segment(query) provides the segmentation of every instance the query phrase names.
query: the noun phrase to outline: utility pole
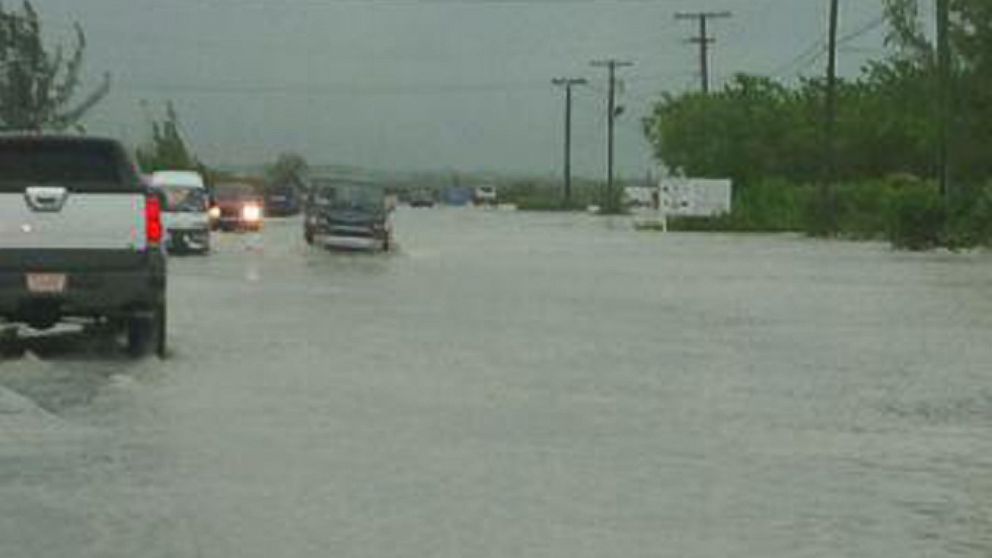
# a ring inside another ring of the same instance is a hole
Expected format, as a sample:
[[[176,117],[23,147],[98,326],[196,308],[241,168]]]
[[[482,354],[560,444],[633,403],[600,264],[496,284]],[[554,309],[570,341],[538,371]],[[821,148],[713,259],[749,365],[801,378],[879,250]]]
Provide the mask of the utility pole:
[[[950,88],[952,59],[949,32],[949,0],[936,0],[937,16],[937,44],[939,87],[938,99],[939,107],[938,113],[939,123],[938,168],[938,178],[941,195],[945,197],[949,196],[950,169],[949,160],[949,146],[950,126],[952,117]]]
[[[613,188],[614,174],[614,127],[617,110],[615,99],[616,68],[633,66],[633,62],[608,59],[590,62],[593,67],[606,67],[608,71],[608,84],[607,123],[608,128],[607,141],[607,204],[606,211],[616,210],[612,206],[614,198]]]
[[[699,25],[699,35],[688,40],[689,43],[698,43],[700,51],[700,71],[702,91],[704,94],[708,94],[710,89],[709,76],[709,46],[715,42],[715,39],[709,36],[708,23],[709,19],[723,19],[732,17],[732,13],[728,11],[720,12],[680,12],[675,15],[676,20],[697,20]]]
[[[834,177],[834,137],[837,108],[836,96],[837,74],[837,42],[839,11],[839,0],[830,0],[829,30],[826,105],[826,151],[827,163],[826,168],[827,172],[826,177],[829,183]]]
[[[839,0],[830,0],[830,5],[828,39],[828,54],[825,133],[824,143],[825,159],[821,202],[825,204],[826,232],[833,233],[835,227],[832,191],[836,173],[835,136],[837,113],[837,43],[839,12]]]
[[[564,86],[565,90],[565,119],[564,160],[564,204],[566,208],[569,207],[571,199],[571,140],[572,90],[573,86],[584,85],[589,82],[583,78],[555,78],[551,82],[557,86]]]

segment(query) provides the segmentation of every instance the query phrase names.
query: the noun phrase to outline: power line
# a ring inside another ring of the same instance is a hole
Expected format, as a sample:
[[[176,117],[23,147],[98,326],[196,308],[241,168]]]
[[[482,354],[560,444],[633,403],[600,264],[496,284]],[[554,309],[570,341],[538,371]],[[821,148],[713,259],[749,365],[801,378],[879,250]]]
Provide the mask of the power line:
[[[852,41],[876,29],[886,22],[884,14],[874,18],[858,29],[847,34],[838,39],[838,45],[842,45]]]
[[[821,37],[812,42],[809,46],[794,57],[774,69],[770,74],[774,76],[781,76],[792,71],[805,69],[818,62],[829,51],[827,42]],[[837,47],[845,45],[875,30],[886,22],[884,14],[875,17],[857,29],[848,33],[837,39]]]
[[[401,84],[362,85],[348,84],[314,84],[298,83],[288,84],[210,83],[154,82],[120,82],[115,89],[144,93],[225,95],[274,96],[309,96],[313,97],[363,95],[427,95],[447,93],[505,93],[517,91],[542,91],[547,89],[547,80],[522,80],[516,81],[481,83]],[[686,72],[670,72],[629,76],[623,81],[630,83],[658,81],[682,76]],[[589,87],[606,95],[607,90],[600,85],[589,82]]]
[[[699,35],[693,38],[689,39],[689,42],[698,44],[700,48],[700,72],[702,91],[705,95],[709,93],[709,56],[708,51],[711,44],[715,43],[715,39],[709,36],[708,31],[708,20],[713,19],[732,18],[731,12],[727,11],[722,12],[680,12],[675,15],[675,20],[697,20],[699,24]]]
[[[826,43],[822,38],[818,38],[799,54],[775,69],[770,74],[774,76],[779,76],[789,72],[794,69],[806,68],[810,66],[826,52]]]
[[[276,85],[234,84],[213,84],[147,83],[121,84],[119,88],[133,91],[146,92],[208,94],[261,95],[296,95],[319,96],[354,95],[410,95],[448,93],[508,92],[522,90],[542,90],[547,88],[547,81],[534,81],[464,84],[421,84],[356,86],[351,84],[298,84]]]

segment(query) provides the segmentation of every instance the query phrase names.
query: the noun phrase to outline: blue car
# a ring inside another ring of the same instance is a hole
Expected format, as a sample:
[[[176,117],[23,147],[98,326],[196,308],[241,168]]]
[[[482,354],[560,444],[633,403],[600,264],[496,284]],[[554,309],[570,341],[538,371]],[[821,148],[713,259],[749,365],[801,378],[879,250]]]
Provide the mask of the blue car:
[[[265,196],[265,206],[267,215],[272,216],[290,216],[298,214],[301,210],[302,202],[301,197],[297,189],[291,186],[279,186],[268,189]]]

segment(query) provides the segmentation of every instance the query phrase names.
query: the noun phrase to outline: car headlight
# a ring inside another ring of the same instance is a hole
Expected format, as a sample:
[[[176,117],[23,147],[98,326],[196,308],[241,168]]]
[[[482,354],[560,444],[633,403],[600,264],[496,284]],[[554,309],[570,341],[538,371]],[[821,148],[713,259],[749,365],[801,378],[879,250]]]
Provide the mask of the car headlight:
[[[218,206],[213,206],[208,210],[208,214],[209,218],[216,220],[221,218],[221,210]]]
[[[262,212],[260,207],[255,204],[246,204],[242,209],[242,217],[245,221],[250,222],[256,222],[260,220],[262,216]]]

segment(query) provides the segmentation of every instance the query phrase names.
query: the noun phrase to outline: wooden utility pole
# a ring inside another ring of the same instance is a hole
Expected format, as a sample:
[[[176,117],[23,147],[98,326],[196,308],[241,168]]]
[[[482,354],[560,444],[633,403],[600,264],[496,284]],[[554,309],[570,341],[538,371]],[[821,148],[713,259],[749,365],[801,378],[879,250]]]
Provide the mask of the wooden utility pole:
[[[827,87],[826,96],[826,137],[825,141],[826,173],[826,180],[828,184],[832,183],[835,177],[835,133],[837,114],[837,44],[839,9],[839,0],[830,0],[828,43]]]
[[[583,78],[555,78],[551,82],[557,86],[563,86],[565,90],[565,105],[564,174],[564,206],[569,208],[571,200],[571,132],[572,110],[572,87],[578,85],[584,85],[589,82]]]
[[[709,36],[708,23],[709,19],[720,19],[732,17],[732,13],[728,11],[721,12],[680,12],[675,15],[676,20],[697,20],[699,25],[699,35],[688,40],[688,42],[698,44],[699,46],[701,89],[704,94],[708,94],[710,89],[709,68],[709,46],[715,42],[715,39]]]
[[[590,64],[595,67],[606,67],[608,71],[608,83],[607,124],[608,128],[607,147],[607,203],[609,207],[604,208],[609,212],[618,209],[613,207],[614,199],[614,127],[617,111],[615,97],[616,68],[633,66],[633,62],[611,59],[598,61],[594,61]]]
[[[939,105],[938,114],[939,121],[938,158],[938,178],[941,195],[945,197],[950,196],[950,184],[949,143],[952,117],[951,104],[951,69],[952,61],[949,30],[950,20],[949,0],[937,0],[936,4],[937,12],[937,48],[939,85],[938,100]]]
[[[830,0],[828,38],[828,55],[826,93],[826,102],[823,153],[824,160],[820,202],[823,206],[825,221],[825,232],[832,235],[836,228],[834,203],[833,198],[833,184],[836,178],[836,151],[837,89],[837,48],[839,16],[839,0]]]

